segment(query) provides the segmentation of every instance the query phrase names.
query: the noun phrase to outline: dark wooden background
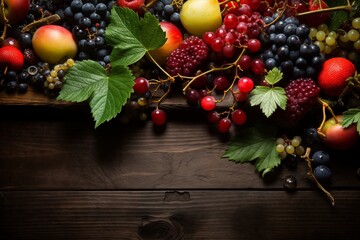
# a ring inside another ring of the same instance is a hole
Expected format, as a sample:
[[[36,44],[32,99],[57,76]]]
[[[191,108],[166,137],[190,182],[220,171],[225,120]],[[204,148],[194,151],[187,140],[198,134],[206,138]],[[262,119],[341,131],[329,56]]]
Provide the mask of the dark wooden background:
[[[201,113],[173,103],[168,105],[169,120],[164,131],[157,131],[149,121],[142,125],[123,125],[116,119],[95,129],[87,106],[80,104],[75,105],[48,100],[35,94],[9,96],[2,93],[0,97],[0,240],[21,239],[214,239],[297,239],[301,240],[308,239],[360,239],[360,179],[356,171],[360,167],[359,144],[350,151],[332,154],[333,179],[329,188],[336,201],[335,207],[331,206],[328,200],[307,177],[305,163],[301,162],[295,171],[282,167],[272,181],[263,181],[252,164],[235,164],[222,157],[231,136],[221,137],[208,126]],[[291,193],[284,191],[283,180],[289,174],[296,176],[298,183],[298,191]]]

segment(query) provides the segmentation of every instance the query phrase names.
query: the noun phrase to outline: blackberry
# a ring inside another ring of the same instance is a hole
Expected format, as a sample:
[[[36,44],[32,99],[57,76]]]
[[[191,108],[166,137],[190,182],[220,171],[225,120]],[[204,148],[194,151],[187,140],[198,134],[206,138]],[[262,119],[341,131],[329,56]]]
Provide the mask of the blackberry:
[[[35,50],[30,49],[26,48],[28,49],[24,49],[23,53],[25,61],[30,65],[34,65],[38,62],[38,58],[35,52],[33,51]]]
[[[302,78],[291,81],[286,87],[287,103],[286,109],[286,113],[288,117],[292,120],[298,120],[304,116],[317,102],[318,97],[320,92],[320,89],[312,79],[309,78],[305,79]]]
[[[184,40],[177,49],[174,50],[167,59],[166,64],[166,69],[170,75],[174,76],[178,74],[189,76],[193,75],[198,68],[207,60],[209,54],[209,50],[205,42],[200,38],[196,36],[191,36]]]

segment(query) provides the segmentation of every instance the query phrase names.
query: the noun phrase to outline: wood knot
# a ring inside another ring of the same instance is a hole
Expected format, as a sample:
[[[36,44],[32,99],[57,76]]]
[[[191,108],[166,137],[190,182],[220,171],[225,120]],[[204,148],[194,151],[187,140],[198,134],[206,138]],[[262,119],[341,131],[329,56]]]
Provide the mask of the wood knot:
[[[145,240],[179,240],[183,239],[184,235],[184,231],[183,227],[178,221],[171,217],[168,219],[161,219],[154,217],[145,217],[142,224],[138,229],[138,235],[140,239]]]

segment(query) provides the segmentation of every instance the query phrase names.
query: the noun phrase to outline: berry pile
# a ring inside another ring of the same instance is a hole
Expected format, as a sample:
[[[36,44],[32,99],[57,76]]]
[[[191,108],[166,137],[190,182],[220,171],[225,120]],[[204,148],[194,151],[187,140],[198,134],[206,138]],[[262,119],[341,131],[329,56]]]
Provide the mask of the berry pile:
[[[270,70],[275,67],[279,68],[284,74],[284,78],[288,79],[305,78],[307,77],[314,78],[321,67],[324,57],[320,53],[320,48],[312,42],[309,37],[310,29],[307,25],[301,24],[297,18],[293,17],[281,17],[275,24],[271,24],[262,38],[265,50],[261,55],[267,70]],[[276,17],[265,17],[264,20],[267,24],[272,22],[277,18]]]

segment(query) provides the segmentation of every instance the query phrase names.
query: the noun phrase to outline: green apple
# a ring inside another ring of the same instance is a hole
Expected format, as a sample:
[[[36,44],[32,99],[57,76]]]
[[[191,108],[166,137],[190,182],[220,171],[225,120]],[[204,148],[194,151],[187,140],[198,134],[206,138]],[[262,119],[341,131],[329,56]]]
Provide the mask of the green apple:
[[[200,37],[206,32],[210,31],[214,31],[221,26],[222,22],[222,17],[220,7],[218,0],[187,0],[183,5],[180,12],[180,19],[182,24],[187,31],[191,34]]]
[[[55,25],[46,25],[41,27],[36,30],[33,36],[32,41],[33,48],[36,54],[44,61],[51,64],[57,64],[65,62],[69,58],[74,58],[77,53],[77,45],[75,40],[71,32],[65,28],[61,26]]]
[[[342,115],[339,115],[335,117],[337,118],[331,118],[326,121],[323,126],[321,130],[321,131],[326,136],[321,136],[322,141],[328,146],[335,149],[339,150],[343,150],[348,149],[354,146],[356,143],[359,137],[355,124],[350,125],[348,128],[344,128],[341,123],[342,121]]]

